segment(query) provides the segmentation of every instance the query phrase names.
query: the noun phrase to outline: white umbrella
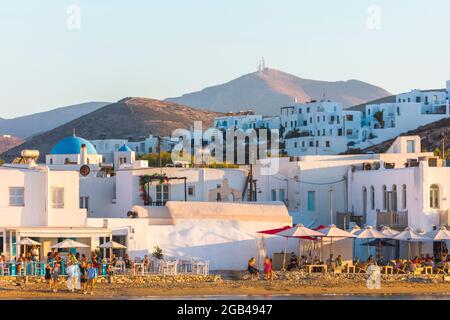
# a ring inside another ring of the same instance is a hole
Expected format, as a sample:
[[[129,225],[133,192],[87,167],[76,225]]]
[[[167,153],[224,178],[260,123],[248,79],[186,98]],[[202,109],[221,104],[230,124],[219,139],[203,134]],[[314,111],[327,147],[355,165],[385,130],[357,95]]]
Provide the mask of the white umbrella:
[[[441,226],[440,228],[434,231],[429,233],[427,236],[434,241],[441,241],[450,240],[450,233],[445,226]]]
[[[71,239],[65,239],[65,240],[52,246],[51,248],[55,249],[74,248],[85,248],[89,247],[89,246]]]
[[[126,249],[127,247],[119,243],[113,241],[109,241],[99,246],[99,248],[106,249]]]
[[[389,238],[391,238],[391,239],[398,235],[401,232],[392,229],[389,227],[388,226],[384,226],[382,229],[381,233],[382,233]]]
[[[371,226],[366,226],[365,228],[356,233],[357,237],[360,239],[383,239],[390,238],[381,232],[375,229]]]
[[[441,226],[440,228],[428,234],[428,237],[434,241],[438,242],[439,240],[441,243],[441,255],[442,257],[443,249],[443,242],[447,240],[450,240],[450,233],[445,226]]]
[[[286,230],[276,233],[276,235],[277,235],[289,238],[293,237],[297,238],[302,237],[321,237],[325,236],[321,233],[317,231],[310,229],[306,227],[305,228],[303,224],[299,224],[295,226]]]
[[[361,229],[358,225],[354,225],[351,231],[350,232],[350,233],[355,234],[361,231]]]
[[[367,226],[362,230],[356,233],[356,234],[359,239],[366,239],[367,245],[368,258],[370,255],[370,250],[368,240],[371,239],[384,239],[388,238],[387,236],[375,229],[371,226]]]
[[[34,245],[37,246],[42,244],[29,238],[24,238],[19,241],[15,243],[17,244],[15,245],[21,245],[32,246]]]
[[[326,228],[319,230],[323,235],[321,236],[331,238],[330,255],[332,254],[333,238],[356,238],[356,235],[353,234],[344,230],[337,228],[336,225],[332,224]]]
[[[323,237],[323,234],[317,231],[307,228],[302,224],[299,224],[295,226],[286,230],[277,233],[274,235],[282,236],[286,238],[286,242],[283,261],[283,269],[285,269],[286,254],[288,238],[312,237]]]
[[[411,227],[407,227],[403,232],[401,232],[393,238],[393,239],[401,241],[407,241],[408,243],[408,259],[410,259],[411,253],[411,242],[417,242],[428,241],[432,239],[422,236],[414,231]]]

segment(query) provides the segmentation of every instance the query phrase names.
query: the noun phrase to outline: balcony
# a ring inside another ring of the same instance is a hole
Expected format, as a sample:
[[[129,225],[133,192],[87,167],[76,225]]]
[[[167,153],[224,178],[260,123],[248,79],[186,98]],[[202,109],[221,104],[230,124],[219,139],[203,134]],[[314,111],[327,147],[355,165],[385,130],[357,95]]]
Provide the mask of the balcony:
[[[408,211],[379,211],[378,209],[377,214],[377,226],[387,226],[393,229],[399,230],[403,231],[407,226],[408,228]]]
[[[352,221],[352,223],[356,223],[361,228],[365,225],[365,221],[364,216],[355,215],[354,213],[350,212],[337,212],[337,226],[342,229],[349,229],[349,225]]]

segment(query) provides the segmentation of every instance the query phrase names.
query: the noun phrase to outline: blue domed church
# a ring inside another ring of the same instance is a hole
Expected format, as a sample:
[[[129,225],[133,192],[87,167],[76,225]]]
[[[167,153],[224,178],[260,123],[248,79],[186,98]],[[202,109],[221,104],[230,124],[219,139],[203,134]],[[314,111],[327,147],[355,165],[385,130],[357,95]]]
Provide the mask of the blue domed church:
[[[74,134],[73,136],[67,137],[58,142],[52,149],[49,155],[46,156],[46,164],[52,166],[68,166],[72,169],[86,165],[97,170],[102,162],[102,156],[98,154],[93,144],[88,141],[88,140],[78,137]]]

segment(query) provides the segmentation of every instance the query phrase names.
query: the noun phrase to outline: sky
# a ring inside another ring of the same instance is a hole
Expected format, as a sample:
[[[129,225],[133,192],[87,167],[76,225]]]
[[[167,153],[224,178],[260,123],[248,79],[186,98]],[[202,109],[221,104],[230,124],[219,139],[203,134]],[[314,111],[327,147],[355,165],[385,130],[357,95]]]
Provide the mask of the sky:
[[[0,0],[0,117],[9,118],[89,101],[116,101],[127,96],[141,96],[161,99],[176,96],[226,82],[245,74],[256,71],[258,60],[263,56],[268,66],[305,78],[330,81],[356,79],[380,86],[393,93],[405,92],[415,88],[426,89],[445,87],[445,81],[450,78],[450,29],[448,19],[450,0],[381,0],[377,1],[357,0],[308,0],[130,0],[16,0],[12,1]]]

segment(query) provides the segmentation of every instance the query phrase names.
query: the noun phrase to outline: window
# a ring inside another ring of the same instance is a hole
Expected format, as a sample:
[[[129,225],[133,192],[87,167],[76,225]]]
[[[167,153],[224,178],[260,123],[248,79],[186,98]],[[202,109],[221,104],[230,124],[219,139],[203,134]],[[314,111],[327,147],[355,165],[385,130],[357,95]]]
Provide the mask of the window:
[[[351,129],[347,129],[347,135],[352,135],[353,134],[353,130]]]
[[[9,206],[23,206],[25,205],[24,200],[24,188],[22,187],[10,187],[9,190]]]
[[[375,210],[375,189],[372,185],[370,189],[371,191],[370,199],[371,203],[371,210]]]
[[[402,209],[407,209],[407,189],[406,185],[403,185],[402,188]]]
[[[286,201],[285,189],[279,189],[279,200],[284,202],[285,201]]]
[[[382,206],[383,210],[386,210],[387,208],[387,189],[385,185],[383,185],[382,190]]]
[[[413,140],[407,140],[407,153],[415,153],[415,141]]]
[[[297,148],[297,142],[294,143],[294,148]]]
[[[83,196],[81,197],[80,198],[80,203],[79,208],[82,209],[89,209],[89,197]]]
[[[353,121],[353,115],[349,114],[350,115],[346,115],[346,120],[349,121]]]
[[[189,196],[190,196],[194,197],[195,195],[195,186],[189,186],[187,191],[188,195]]]
[[[365,187],[364,186],[362,191],[363,197],[363,215],[366,219],[367,214],[367,210],[368,200],[367,188]]]
[[[169,200],[169,185],[165,184],[163,185],[159,184],[157,185],[156,186],[156,199],[158,203],[162,203],[165,204],[165,202]]]
[[[313,145],[313,141],[310,141],[309,144],[310,148],[311,147],[315,146]]]
[[[326,141],[326,147],[329,148],[330,146],[330,141]]]
[[[149,153],[152,153],[153,151],[152,147],[149,147]]]
[[[51,200],[52,208],[55,209],[63,209],[64,207],[64,188],[51,188]]]
[[[339,128],[338,131],[338,136],[342,136],[343,132],[342,128]]]
[[[394,185],[392,187],[392,205],[391,207],[393,211],[397,211],[398,208],[397,203],[398,203],[397,200],[397,187],[398,186]]]
[[[307,210],[310,211],[315,211],[315,191],[308,191],[307,196]]]
[[[276,191],[277,190],[273,189],[271,191],[271,199],[272,201],[276,201],[277,197]]]
[[[438,185],[432,185],[430,188],[430,208],[435,209],[440,209],[440,189]]]

